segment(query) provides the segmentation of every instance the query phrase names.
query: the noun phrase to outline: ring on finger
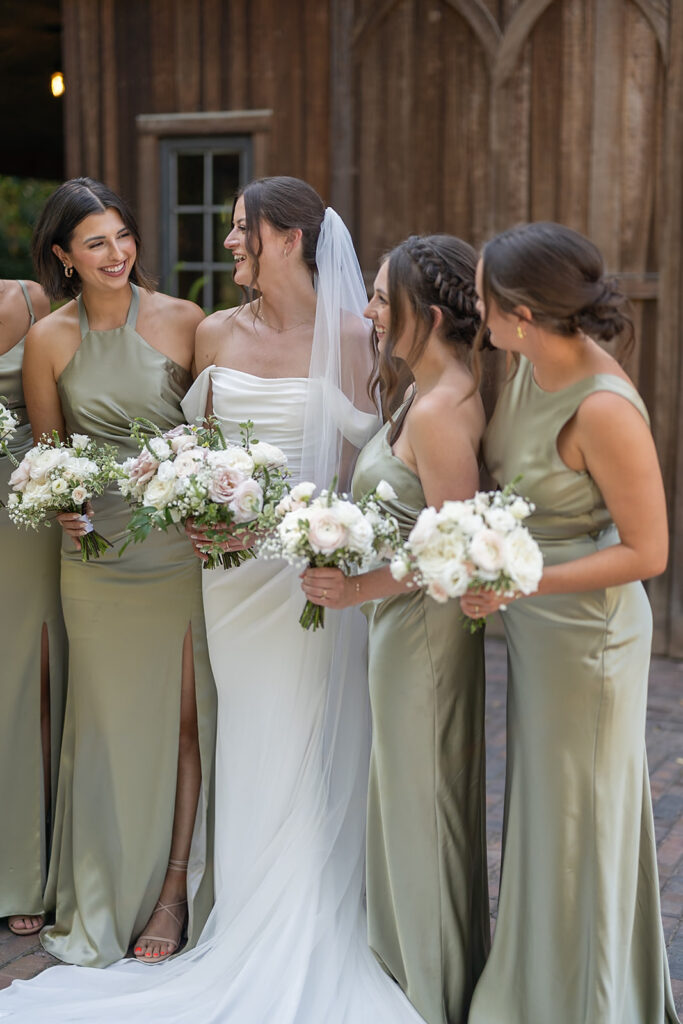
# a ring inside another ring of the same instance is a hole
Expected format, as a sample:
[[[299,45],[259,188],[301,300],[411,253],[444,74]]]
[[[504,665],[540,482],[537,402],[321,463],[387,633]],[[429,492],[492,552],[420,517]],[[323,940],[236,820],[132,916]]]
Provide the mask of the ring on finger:
[[[328,591],[325,589],[323,589],[322,594],[322,598],[325,599],[327,598]]]

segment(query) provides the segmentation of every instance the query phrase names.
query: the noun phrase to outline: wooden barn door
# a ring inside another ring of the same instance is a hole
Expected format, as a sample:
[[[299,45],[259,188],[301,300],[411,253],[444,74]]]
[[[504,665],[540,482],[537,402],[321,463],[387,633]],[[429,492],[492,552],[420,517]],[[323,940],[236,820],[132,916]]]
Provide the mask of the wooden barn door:
[[[354,0],[331,0],[333,47],[352,56],[346,69],[342,61],[332,74],[332,197],[350,218],[364,269],[370,279],[382,251],[410,233],[448,231],[479,245],[492,233],[522,220],[559,220],[589,235],[602,248],[609,271],[619,275],[635,306],[638,343],[629,367],[650,409],[670,504],[673,542],[670,572],[650,584],[657,650],[683,657],[683,431],[681,334],[683,290],[681,172],[683,145],[683,0]]]

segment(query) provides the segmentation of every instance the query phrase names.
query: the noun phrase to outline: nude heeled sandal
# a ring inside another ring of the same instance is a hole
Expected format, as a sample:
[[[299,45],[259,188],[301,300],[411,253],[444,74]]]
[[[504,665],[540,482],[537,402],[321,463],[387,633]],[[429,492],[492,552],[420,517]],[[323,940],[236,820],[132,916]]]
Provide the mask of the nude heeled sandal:
[[[163,911],[169,914],[178,925],[180,930],[178,941],[169,938],[147,934],[143,934],[138,937],[136,945],[144,941],[159,942],[172,946],[172,948],[153,957],[146,954],[139,956],[135,953],[135,959],[139,962],[149,965],[155,965],[164,961],[174,954],[179,947],[187,917],[187,909],[181,919],[173,912],[174,908],[183,907],[187,908],[187,898],[173,904],[164,904],[158,901],[149,920],[158,912]],[[167,870],[181,871],[186,872],[188,864],[188,860],[169,859]]]

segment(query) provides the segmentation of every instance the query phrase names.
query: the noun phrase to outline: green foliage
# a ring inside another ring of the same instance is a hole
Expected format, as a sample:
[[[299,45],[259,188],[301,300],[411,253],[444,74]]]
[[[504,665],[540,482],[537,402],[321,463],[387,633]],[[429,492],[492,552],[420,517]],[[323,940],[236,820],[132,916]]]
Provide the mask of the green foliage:
[[[0,175],[0,278],[19,279],[34,279],[35,275],[31,257],[31,240],[35,223],[47,199],[60,183],[29,178],[20,178]]]

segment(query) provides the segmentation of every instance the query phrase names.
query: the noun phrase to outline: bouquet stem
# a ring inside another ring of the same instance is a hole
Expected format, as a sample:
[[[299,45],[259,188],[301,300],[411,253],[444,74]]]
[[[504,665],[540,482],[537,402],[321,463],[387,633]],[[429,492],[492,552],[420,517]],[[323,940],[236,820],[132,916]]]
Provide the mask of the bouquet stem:
[[[81,561],[86,562],[93,558],[98,558],[114,545],[96,531],[92,530],[80,538],[81,552]]]
[[[303,628],[315,630],[319,628],[324,628],[324,614],[325,610],[323,606],[317,605],[307,600],[299,620],[299,622]]]
[[[219,550],[207,551],[208,559],[202,563],[203,569],[215,569],[222,565],[224,569],[230,569],[238,566],[247,560],[256,558],[256,554],[252,548],[235,551],[227,551]]]

